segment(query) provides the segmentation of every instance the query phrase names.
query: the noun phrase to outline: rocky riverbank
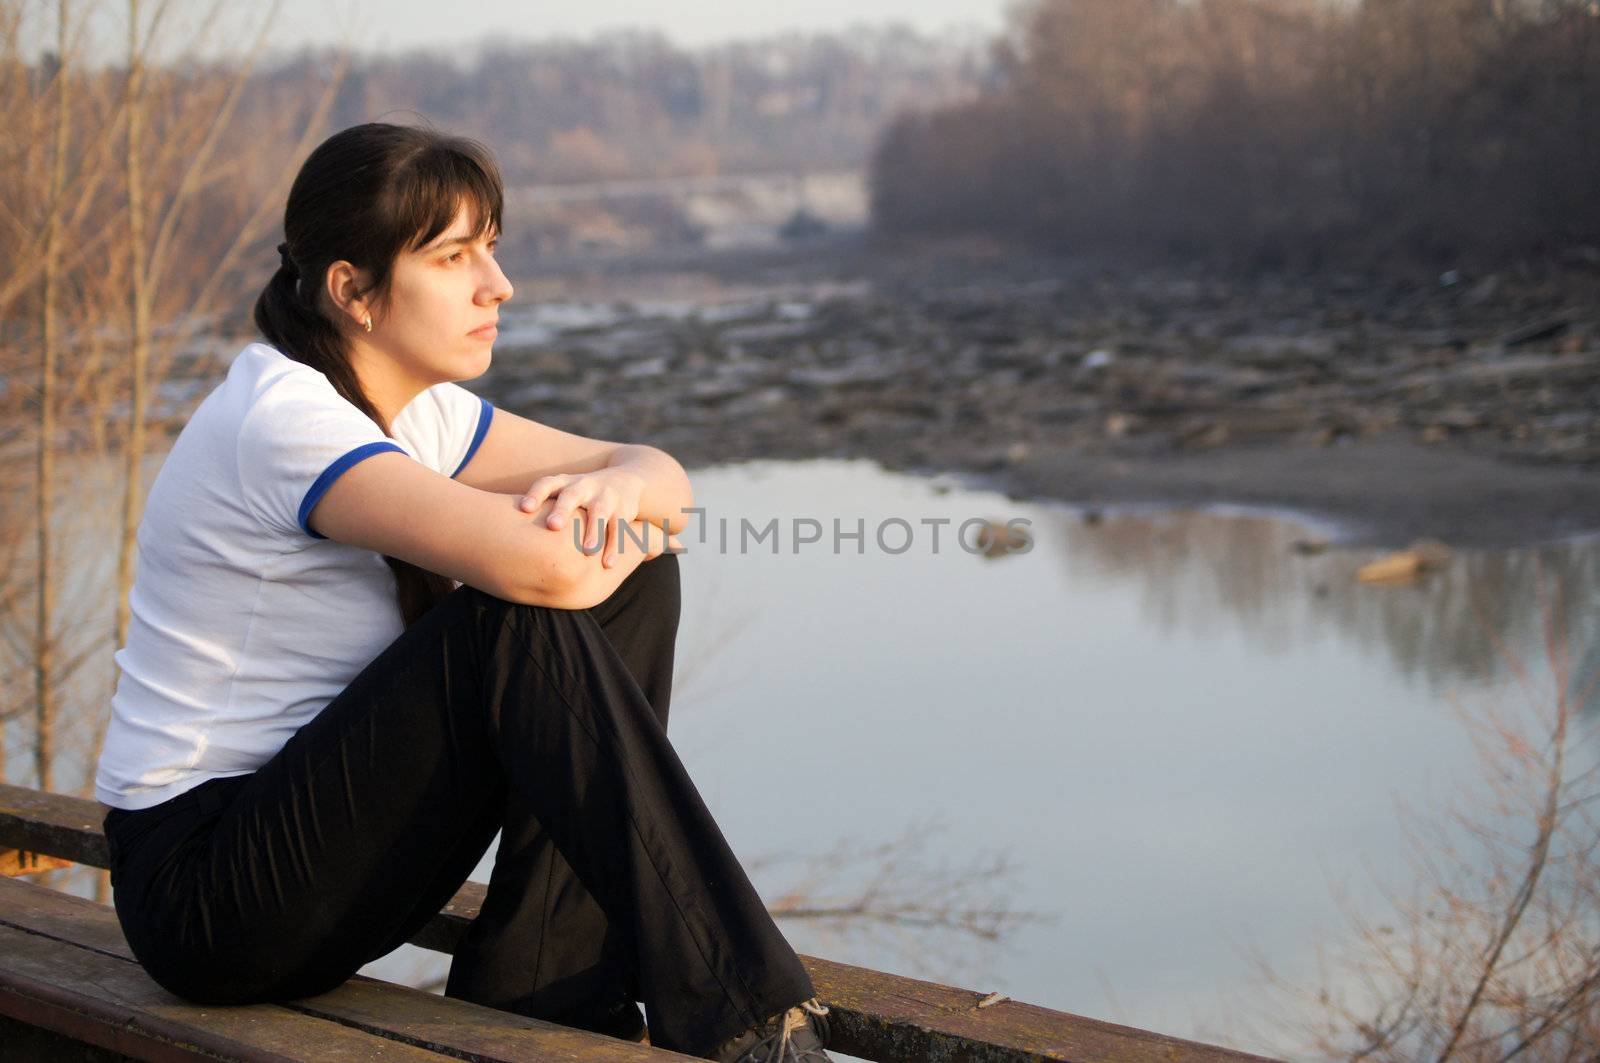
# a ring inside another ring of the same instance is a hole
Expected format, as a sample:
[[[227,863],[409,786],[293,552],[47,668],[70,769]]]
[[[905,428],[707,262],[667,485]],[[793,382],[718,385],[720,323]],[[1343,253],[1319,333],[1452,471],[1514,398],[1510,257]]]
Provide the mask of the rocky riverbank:
[[[1600,271],[1580,261],[1558,269],[1380,278],[1345,275],[1241,279],[1020,257],[997,247],[877,250],[846,244],[828,249],[648,265],[554,263],[520,280],[484,391],[503,406],[584,435],[654,442],[690,465],[758,458],[867,457],[901,470],[972,472],[1017,493],[1083,503],[1238,503],[1299,509],[1339,521],[1351,541],[1383,543],[1425,534],[1464,544],[1529,542],[1600,529]]]

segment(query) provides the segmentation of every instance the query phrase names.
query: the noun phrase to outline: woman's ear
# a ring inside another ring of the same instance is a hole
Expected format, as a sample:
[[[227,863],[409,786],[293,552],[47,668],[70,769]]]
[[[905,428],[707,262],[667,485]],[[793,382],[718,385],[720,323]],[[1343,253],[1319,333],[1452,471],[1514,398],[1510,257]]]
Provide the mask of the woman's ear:
[[[355,267],[347,261],[339,260],[329,266],[325,275],[325,291],[333,307],[356,328],[361,328],[364,319],[371,311],[369,296],[370,279],[365,271]]]

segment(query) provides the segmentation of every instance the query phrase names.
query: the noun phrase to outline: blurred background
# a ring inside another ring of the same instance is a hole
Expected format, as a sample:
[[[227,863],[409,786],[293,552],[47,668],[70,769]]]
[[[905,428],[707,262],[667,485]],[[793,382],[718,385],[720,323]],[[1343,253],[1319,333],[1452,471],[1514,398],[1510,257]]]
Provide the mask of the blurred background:
[[[1291,1058],[1574,1058],[1600,1047],[1600,899],[1593,811],[1600,626],[1600,1],[1584,0],[863,0],[806,4],[410,3],[0,2],[0,780],[88,796],[124,628],[142,500],[172,438],[251,333],[248,308],[276,265],[284,197],[300,159],[331,131],[368,120],[426,123],[488,144],[508,185],[501,261],[514,284],[490,373],[466,384],[504,408],[583,435],[658,445],[689,466],[704,513],[689,534],[673,740],[792,941],[805,952]],[[373,972],[440,989],[448,959],[405,947]],[[105,899],[101,876],[62,868],[44,880]]]

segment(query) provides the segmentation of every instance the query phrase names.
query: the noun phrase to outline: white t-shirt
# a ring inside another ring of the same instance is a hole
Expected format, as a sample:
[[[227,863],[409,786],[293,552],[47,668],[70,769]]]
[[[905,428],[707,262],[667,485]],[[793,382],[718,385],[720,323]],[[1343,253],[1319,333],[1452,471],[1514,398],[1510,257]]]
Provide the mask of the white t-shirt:
[[[121,672],[94,786],[98,800],[121,809],[148,808],[212,778],[249,773],[262,765],[403,630],[392,572],[379,554],[321,537],[305,524],[312,508],[341,473],[372,454],[397,450],[451,477],[465,467],[489,428],[493,407],[458,385],[446,382],[423,391],[393,420],[393,439],[337,393],[324,374],[257,342],[237,355],[224,381],[202,402],[180,434],[152,486],[137,535],[137,565],[127,642],[114,656]]]

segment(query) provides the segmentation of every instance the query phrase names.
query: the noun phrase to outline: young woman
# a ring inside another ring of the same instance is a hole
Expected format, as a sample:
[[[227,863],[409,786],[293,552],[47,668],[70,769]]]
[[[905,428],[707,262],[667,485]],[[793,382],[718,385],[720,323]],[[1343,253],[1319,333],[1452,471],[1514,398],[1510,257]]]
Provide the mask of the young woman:
[[[480,145],[430,131],[373,123],[339,132],[309,155],[288,196],[280,266],[256,304],[255,321],[268,342],[247,345],[180,434],[148,496],[120,678],[95,786],[107,813],[115,908],[132,950],[152,977],[178,996],[213,1005],[285,999],[326,992],[409,938],[442,907],[502,831],[486,902],[455,953],[446,994],[568,1025],[643,1040],[643,1000],[653,1044],[717,1060],[825,1060],[826,1009],[721,835],[665,735],[679,604],[677,539],[693,497],[681,466],[661,451],[570,435],[494,408],[457,385],[489,367],[498,309],[513,291],[494,259],[503,199],[497,168]]]

